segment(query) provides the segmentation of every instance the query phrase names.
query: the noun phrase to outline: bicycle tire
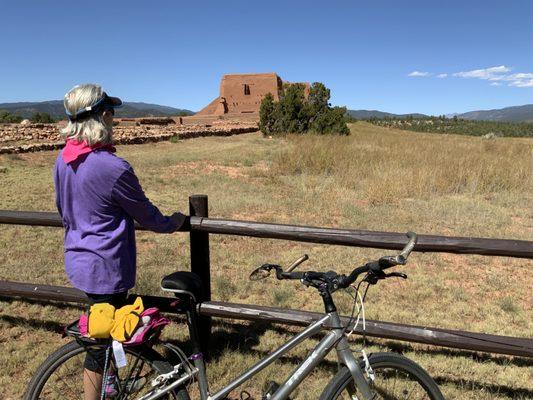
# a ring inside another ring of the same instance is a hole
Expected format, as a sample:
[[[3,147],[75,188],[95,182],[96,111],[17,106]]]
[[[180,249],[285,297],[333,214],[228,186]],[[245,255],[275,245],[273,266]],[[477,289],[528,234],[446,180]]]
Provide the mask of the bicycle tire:
[[[83,360],[88,349],[99,345],[92,345],[82,344],[77,341],[72,341],[59,348],[46,359],[37,370],[30,382],[22,400],[32,400],[79,399],[83,393]],[[141,368],[147,367],[152,370],[154,375],[169,372],[173,367],[161,355],[151,348],[139,346],[141,347],[125,347],[124,349],[130,361],[139,359],[144,363]],[[54,389],[54,381],[50,378],[56,373],[61,373],[62,367],[71,362],[75,365],[64,372],[72,374],[69,378],[75,386],[70,388],[62,377],[57,378],[59,389]],[[186,387],[182,387],[170,392],[168,396],[161,399],[184,400],[190,400]],[[136,398],[144,387],[136,389],[136,393],[122,395],[118,398],[126,400]],[[143,374],[148,388],[149,372]],[[122,374],[127,373],[123,370]]]
[[[424,369],[411,360],[398,354],[392,353],[377,353],[370,355],[369,360],[370,364],[375,374],[375,379],[371,386],[376,394],[375,399],[393,399],[432,400],[445,400],[437,384]],[[320,400],[346,399],[353,399],[352,394],[359,395],[354,386],[350,372],[347,367],[343,367],[328,384],[320,396]],[[365,365],[364,361],[360,359],[360,365],[363,370]]]

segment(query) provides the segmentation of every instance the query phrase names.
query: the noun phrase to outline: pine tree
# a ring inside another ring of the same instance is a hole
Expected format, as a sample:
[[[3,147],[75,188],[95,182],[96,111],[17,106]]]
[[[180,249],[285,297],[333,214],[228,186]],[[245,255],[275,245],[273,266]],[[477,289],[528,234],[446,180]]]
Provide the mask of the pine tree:
[[[276,115],[276,107],[272,93],[267,93],[265,97],[262,99],[259,112],[260,119],[259,124],[259,128],[264,135],[268,136],[274,133],[275,124],[277,116]]]

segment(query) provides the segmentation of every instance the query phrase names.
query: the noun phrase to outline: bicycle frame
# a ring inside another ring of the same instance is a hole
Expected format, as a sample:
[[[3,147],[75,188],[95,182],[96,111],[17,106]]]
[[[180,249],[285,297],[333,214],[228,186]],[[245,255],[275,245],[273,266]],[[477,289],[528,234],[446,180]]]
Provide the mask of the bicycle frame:
[[[202,358],[195,358],[194,363],[196,368],[198,383],[202,400],[222,400],[232,391],[264,369],[292,349],[310,337],[325,329],[330,331],[276,391],[272,396],[270,400],[285,400],[310,372],[322,361],[332,348],[336,347],[339,363],[347,366],[353,377],[356,387],[360,390],[363,400],[371,400],[373,395],[369,385],[365,378],[357,360],[350,350],[347,339],[344,334],[344,327],[341,323],[338,313],[335,311],[328,314],[308,327],[268,356],[254,365],[223,388],[212,395],[209,392],[207,379],[205,373],[205,365]]]

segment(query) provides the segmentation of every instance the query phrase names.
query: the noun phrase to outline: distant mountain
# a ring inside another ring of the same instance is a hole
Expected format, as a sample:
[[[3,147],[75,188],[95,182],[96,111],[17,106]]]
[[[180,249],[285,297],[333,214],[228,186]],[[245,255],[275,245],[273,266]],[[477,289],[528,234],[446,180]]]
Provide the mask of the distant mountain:
[[[459,118],[470,120],[504,121],[515,122],[533,122],[533,104],[528,104],[530,105],[517,106],[491,110],[483,110],[467,112],[468,113],[457,114],[458,119]]]
[[[57,119],[62,119],[66,118],[63,102],[60,100],[51,100],[53,101],[35,102],[0,103],[0,110],[4,110],[8,111],[12,114],[18,115],[25,118],[29,118],[38,112],[42,113],[46,113]],[[152,116],[156,117],[163,116],[192,115],[195,113],[189,110],[139,102],[124,102],[124,105],[116,110],[116,116],[125,118],[146,117]]]
[[[406,114],[396,114],[384,112],[376,110],[347,110],[347,112],[352,118],[359,119],[365,119],[376,118],[380,119],[389,118],[404,118],[410,116],[417,118],[424,118],[429,116],[422,114],[418,113]]]
[[[520,122],[533,122],[533,104],[517,106],[491,110],[481,110],[464,113],[456,113],[447,115],[448,118],[455,116],[462,119],[473,120],[501,121]],[[29,118],[38,112],[42,113],[46,113],[57,119],[62,119],[66,118],[62,100],[51,100],[53,101],[34,102],[0,103],[0,110],[6,110],[13,114],[18,115],[24,118]],[[193,111],[154,104],[139,102],[125,102],[123,106],[116,110],[117,117],[129,118],[154,116],[155,117],[186,115],[194,115]],[[376,118],[380,119],[389,118],[405,118],[409,116],[416,118],[426,118],[428,115],[418,113],[406,114],[396,114],[384,112],[376,110],[346,110],[351,117],[358,119],[363,119]]]
[[[461,119],[472,120],[499,121],[512,122],[533,122],[533,104],[516,106],[490,110],[481,110],[464,113],[455,113],[446,115],[447,118],[452,118],[456,116]],[[389,118],[404,118],[408,116],[411,116],[415,118],[420,118],[429,117],[426,115],[417,113],[409,114],[395,114],[374,110],[347,110],[348,114],[354,118],[359,119],[363,119],[376,118],[380,119]]]

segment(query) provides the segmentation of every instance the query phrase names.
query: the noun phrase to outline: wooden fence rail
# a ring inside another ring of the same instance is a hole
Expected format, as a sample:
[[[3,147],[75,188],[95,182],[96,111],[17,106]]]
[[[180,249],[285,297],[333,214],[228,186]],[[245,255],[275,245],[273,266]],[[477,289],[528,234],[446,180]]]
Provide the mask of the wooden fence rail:
[[[189,197],[191,221],[190,241],[191,251],[191,269],[201,277],[207,290],[207,296],[198,308],[203,317],[201,322],[204,326],[202,342],[206,346],[210,330],[210,317],[218,317],[238,319],[261,320],[297,325],[304,325],[317,318],[320,314],[308,312],[250,305],[235,304],[210,301],[210,286],[209,233],[224,234],[328,244],[389,249],[402,249],[406,241],[405,233],[377,232],[358,230],[324,228],[208,218],[208,197],[200,195]],[[367,335],[469,350],[533,357],[533,339],[528,339],[398,324],[378,321],[367,321]],[[463,254],[479,254],[489,256],[503,256],[533,259],[533,241],[426,235],[420,235],[414,251],[431,252],[443,252]],[[80,303],[86,302],[85,295],[76,289],[27,283],[0,281],[0,297]],[[63,227],[58,213],[0,210],[0,224],[8,224]],[[146,301],[165,310],[169,308],[169,297],[145,296]],[[136,229],[145,229],[136,223]]]
[[[471,332],[408,325],[370,320],[366,320],[366,336],[422,343],[432,345],[478,351],[527,357],[533,357],[533,340],[503,336],[483,334]],[[244,304],[236,304],[224,302],[206,301],[199,304],[199,313],[206,317],[212,317],[269,322],[300,326],[307,325],[323,316],[321,313]],[[55,301],[63,303],[86,304],[87,298],[84,293],[74,288],[4,281],[0,281],[0,298],[19,298],[25,300],[35,300],[41,302],[51,302]],[[165,311],[173,311],[171,304],[175,298],[151,296],[142,296],[144,304],[148,307],[156,306]],[[349,317],[342,317],[343,324],[348,324]],[[360,326],[354,331],[358,334],[363,334]]]
[[[196,231],[202,231],[211,233],[291,240],[296,241],[349,246],[366,247],[386,249],[402,249],[407,241],[405,233],[379,232],[372,231],[324,228],[229,220],[201,218],[191,218],[191,228]],[[464,254],[475,254],[491,256],[503,256],[533,259],[533,241],[482,238],[470,237],[453,237],[419,234],[417,244],[413,251],[424,252],[440,252]]]
[[[401,249],[406,242],[405,233],[379,232],[360,230],[338,229],[266,223],[207,218],[200,216],[193,216],[191,220],[191,231],[208,233],[279,239],[335,245],[366,247],[386,249]],[[490,256],[503,256],[533,259],[533,241],[468,237],[455,237],[419,234],[419,239],[414,251],[425,252],[441,252],[461,254],[476,254]],[[57,213],[47,212],[36,212],[0,210],[0,224],[9,224],[39,226],[62,227],[61,219]],[[136,229],[145,230],[142,226],[136,223]]]

